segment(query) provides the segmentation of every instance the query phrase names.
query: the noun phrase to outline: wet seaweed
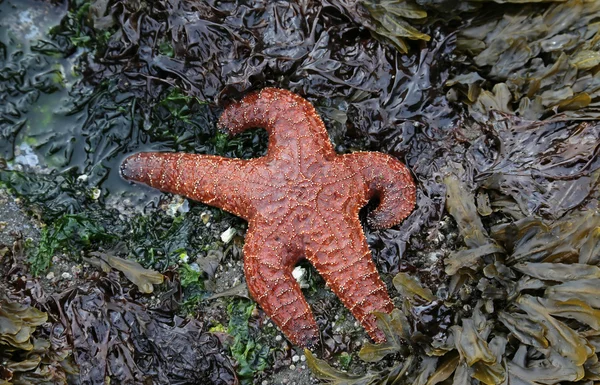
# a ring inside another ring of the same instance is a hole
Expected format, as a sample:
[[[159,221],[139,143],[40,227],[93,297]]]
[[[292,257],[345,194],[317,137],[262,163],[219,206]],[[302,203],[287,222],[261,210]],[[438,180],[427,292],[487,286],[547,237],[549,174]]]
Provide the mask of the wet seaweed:
[[[600,227],[599,213],[595,210],[573,213],[551,224],[538,219],[526,218],[522,220],[499,225],[481,239],[485,242],[496,242],[500,247],[487,253],[487,258],[478,254],[479,243],[470,241],[475,234],[484,235],[484,226],[472,225],[478,223],[474,196],[450,177],[448,191],[456,191],[447,199],[448,211],[454,214],[468,250],[478,256],[478,264],[467,264],[468,270],[454,269],[449,273],[456,278],[451,295],[445,302],[454,309],[453,324],[449,332],[429,337],[428,348],[414,344],[415,333],[406,327],[388,328],[386,344],[363,347],[363,351],[370,352],[362,359],[380,361],[387,354],[399,352],[400,345],[394,342],[401,338],[409,345],[404,348],[417,354],[433,370],[408,372],[406,383],[431,384],[442,382],[453,376],[454,381],[468,383],[474,379],[486,384],[517,383],[537,383],[586,382],[597,378],[596,336],[600,323],[600,312],[596,286],[600,269],[589,257],[589,246],[582,247]],[[415,296],[415,293],[426,293],[426,289],[411,279],[409,284],[403,284],[399,291],[412,300],[426,300],[429,294]],[[342,375],[334,378],[323,362],[314,362],[315,372],[320,378],[336,383]],[[387,384],[385,375],[367,375],[351,377],[356,383]],[[410,324],[419,315],[405,306],[406,319],[403,324]],[[393,281],[406,282],[409,278],[400,272]],[[392,317],[387,316],[387,322],[391,325]],[[379,354],[370,353],[374,348]],[[437,300],[429,297],[428,302]]]
[[[204,332],[202,323],[192,319],[188,320],[172,316],[159,308],[149,309],[133,300],[127,291],[123,292],[119,283],[109,276],[106,280],[82,288],[70,290],[61,294],[58,302],[61,307],[61,321],[70,328],[73,341],[74,357],[80,371],[78,376],[71,378],[72,383],[86,383],[103,384],[107,376],[123,383],[131,383],[149,381],[160,383],[190,383],[207,380],[217,384],[230,384],[237,383],[235,373],[228,359],[221,354],[220,342],[214,335]]]
[[[65,383],[68,375],[74,374],[76,369],[71,362],[71,352],[66,340],[66,335],[62,334],[59,329],[53,328],[49,336],[48,330],[39,331],[48,320],[48,314],[22,302],[21,298],[8,298],[4,292],[0,299],[0,383],[17,385],[26,384],[46,384]]]
[[[129,260],[108,254],[97,252],[90,253],[90,258],[85,258],[85,261],[91,264],[99,267],[105,272],[110,272],[113,268],[123,273],[128,280],[137,286],[139,291],[146,294],[154,292],[154,285],[163,283],[164,279],[164,275],[152,270],[143,268],[139,263],[133,260]]]
[[[248,158],[263,155],[268,138],[262,129],[232,139],[215,129],[221,106],[251,90],[273,85],[289,89],[309,99],[321,114],[338,153],[372,149],[394,155],[408,164],[419,186],[417,209],[401,226],[383,231],[365,230],[378,267],[402,311],[378,316],[390,339],[383,345],[363,344],[359,330],[330,324],[349,325],[347,312],[322,291],[323,283],[308,269],[323,345],[320,352],[306,353],[307,364],[319,378],[335,383],[534,383],[593,381],[599,379],[597,278],[599,228],[597,211],[600,137],[597,122],[597,2],[575,0],[530,5],[516,4],[444,1],[208,2],[115,0],[14,3],[14,9],[32,4],[57,14],[36,24],[53,26],[47,34],[24,40],[21,33],[1,36],[0,153],[0,186],[10,189],[45,226],[45,236],[5,271],[18,278],[11,284],[63,326],[81,371],[69,381],[150,381],[168,383],[260,381],[291,369],[293,350],[277,341],[262,314],[248,300],[221,298],[245,293],[239,265],[244,222],[217,210],[122,182],[117,166],[128,153],[147,150],[182,151]],[[83,265],[81,256],[108,255],[125,271],[144,272],[131,261],[164,274],[165,280],[150,298],[116,272]],[[49,282],[44,275],[35,281],[27,273],[45,271],[51,260],[50,273],[68,262],[84,269],[73,287],[56,287],[52,299],[41,291]],[[220,237],[231,227],[237,235],[229,244]],[[5,264],[9,254],[0,246],[0,260]]]
[[[475,180],[488,190],[498,191],[515,202],[517,206],[510,211],[518,218],[537,214],[558,219],[571,210],[594,202],[600,177],[600,160],[599,156],[600,131],[596,122],[530,122],[513,116],[497,113],[489,128],[493,134],[482,136],[475,141],[469,155],[472,160],[472,166],[478,170]],[[527,146],[528,152],[522,151],[523,145]],[[493,210],[496,203],[491,203]]]
[[[426,34],[420,32],[406,20],[413,19],[425,19],[427,16],[427,12],[414,3],[404,0],[389,0],[387,1],[364,1],[362,2],[368,11],[375,24],[374,33],[390,40],[400,52],[405,53],[409,52],[409,47],[404,39],[429,41],[431,37]]]
[[[50,229],[47,227],[43,228],[39,243],[32,253],[29,259],[32,274],[36,276],[47,271],[50,266],[52,258],[57,252],[72,248],[80,249],[89,248],[92,242],[96,242],[113,238],[105,232],[102,226],[84,217],[76,215],[65,215],[53,222]]]
[[[457,50],[464,55],[464,70],[448,82],[447,86],[457,86],[460,93],[466,95],[466,101],[473,116],[484,119],[490,109],[514,113],[528,119],[546,118],[557,113],[579,119],[598,119],[597,101],[600,84],[595,76],[600,57],[598,50],[599,38],[595,22],[600,7],[596,1],[569,0],[545,7],[515,8],[460,31],[457,41]]]
[[[234,300],[228,304],[227,310],[230,320],[229,319],[228,333],[233,337],[233,341],[229,347],[233,357],[237,362],[237,366],[236,370],[241,379],[241,384],[247,384],[252,383],[255,373],[262,371],[269,365],[270,350],[269,346],[260,342],[249,327],[249,319],[255,311],[256,305],[253,301],[245,300]]]

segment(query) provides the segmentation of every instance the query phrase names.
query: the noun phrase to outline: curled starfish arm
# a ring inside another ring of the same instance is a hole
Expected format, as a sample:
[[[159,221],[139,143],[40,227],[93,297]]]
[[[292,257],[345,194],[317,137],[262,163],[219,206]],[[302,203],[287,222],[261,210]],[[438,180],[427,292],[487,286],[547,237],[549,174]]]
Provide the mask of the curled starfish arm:
[[[374,152],[357,152],[344,156],[345,163],[361,177],[366,187],[366,200],[375,197],[379,198],[379,206],[369,214],[368,220],[370,225],[377,230],[391,227],[399,223],[408,216],[414,207],[416,199],[416,188],[411,175],[407,167],[395,158],[386,154]]]
[[[247,171],[248,161],[240,159],[230,159],[217,156],[179,153],[162,153],[148,152],[133,155],[127,158],[121,165],[121,173],[124,178],[146,184],[164,191],[182,195],[225,210],[246,219],[250,218],[253,212],[248,194],[242,186],[244,179],[249,177]]]
[[[251,221],[246,237],[244,248],[244,270],[249,292],[265,312],[285,334],[288,339],[297,346],[313,346],[318,341],[318,327],[309,306],[302,293],[299,285],[292,275],[292,270],[300,255],[292,251],[283,243],[263,236],[263,232],[256,227]]]
[[[332,228],[349,229],[356,229],[346,236],[337,235],[328,242],[321,240],[311,245],[307,252],[307,257],[323,277],[327,284],[365,329],[371,338],[378,343],[386,341],[382,331],[377,327],[376,318],[372,313],[376,311],[390,313],[393,309],[393,305],[386,288],[378,273],[360,223],[358,216],[354,218],[331,223]]]
[[[301,148],[312,154],[322,154],[330,157],[335,155],[324,124],[314,108],[308,101],[297,95],[286,90],[271,88],[265,88],[257,92],[251,93],[238,102],[228,105],[219,119],[218,126],[234,135],[250,128],[265,128],[269,135],[269,142],[268,153],[273,155],[282,153],[283,149],[296,151],[295,148]]]

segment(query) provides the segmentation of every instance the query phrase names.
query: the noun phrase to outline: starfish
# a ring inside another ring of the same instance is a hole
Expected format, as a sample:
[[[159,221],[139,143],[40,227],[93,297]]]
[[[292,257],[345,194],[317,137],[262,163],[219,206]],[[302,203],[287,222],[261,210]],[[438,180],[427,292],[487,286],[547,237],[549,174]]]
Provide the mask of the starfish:
[[[413,211],[416,189],[409,171],[404,164],[391,156],[376,152],[357,152],[341,155],[335,153],[324,125],[314,108],[308,101],[286,90],[266,88],[226,107],[217,125],[234,135],[254,126],[265,128],[270,137],[266,156],[248,160],[216,156],[181,153],[138,153],[127,158],[120,169],[124,178],[144,183],[164,191],[182,195],[225,210],[249,221],[243,250],[245,276],[250,294],[293,344],[301,346],[311,346],[318,341],[318,328],[309,306],[292,274],[292,270],[299,260],[305,257],[323,277],[327,284],[376,342],[385,342],[384,334],[377,327],[374,311],[389,313],[394,309],[385,285],[378,274],[359,219],[359,210],[371,199],[377,197],[380,204],[368,215],[368,223],[375,229],[387,228],[399,223]]]

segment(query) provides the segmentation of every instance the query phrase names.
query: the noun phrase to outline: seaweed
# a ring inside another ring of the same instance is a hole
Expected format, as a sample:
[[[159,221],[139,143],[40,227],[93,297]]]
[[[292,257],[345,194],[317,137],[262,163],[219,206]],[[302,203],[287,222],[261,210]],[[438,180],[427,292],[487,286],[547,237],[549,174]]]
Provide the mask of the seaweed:
[[[597,194],[597,187],[600,180],[600,160],[598,156],[600,136],[597,123],[570,121],[556,121],[532,122],[510,115],[498,113],[492,113],[493,120],[487,125],[488,133],[476,139],[469,151],[472,166],[477,170],[475,180],[488,191],[498,191],[505,197],[510,197],[516,204],[515,210],[511,210],[511,215],[530,216],[537,214],[557,219],[576,208],[592,204]],[[491,206],[494,211],[496,204],[492,198]],[[523,146],[527,147],[528,151],[523,151]]]
[[[499,241],[511,244],[513,252],[508,261],[512,263],[519,262],[526,262],[531,266],[531,262],[558,262],[586,264],[591,265],[584,269],[593,270],[598,261],[597,249],[598,245],[597,232],[600,225],[600,218],[597,210],[592,209],[588,211],[575,212],[551,224],[546,223],[538,218],[525,218],[510,224],[500,224],[492,228],[492,236]],[[583,278],[587,277],[582,270],[577,273]],[[520,269],[524,269],[523,265],[517,265]]]
[[[445,303],[453,308],[452,325],[448,331],[429,335],[423,344],[423,336],[410,326],[418,324],[420,315],[415,306],[420,303],[435,303],[437,298],[413,278],[402,272],[396,275],[393,282],[404,299],[403,311],[394,310],[392,315],[377,314],[380,328],[385,331],[387,342],[379,345],[365,344],[359,355],[361,359],[371,362],[383,361],[385,355],[401,353],[419,358],[423,364],[406,373],[406,383],[421,384],[436,384],[453,378],[454,382],[472,383],[473,379],[485,384],[585,382],[598,378],[597,336],[600,329],[600,309],[597,286],[600,274],[597,262],[589,253],[598,246],[594,235],[600,227],[600,218],[597,210],[574,212],[554,222],[531,217],[497,225],[488,232],[480,220],[475,204],[476,197],[456,177],[450,176],[445,179],[448,191],[447,210],[455,218],[466,248],[462,253],[466,256],[473,253],[476,262],[445,271],[452,276],[453,285]],[[313,360],[311,364],[316,377],[335,383],[343,383],[344,378],[353,383],[384,384],[389,383],[385,372],[354,375],[337,372],[322,361]],[[495,244],[495,248],[484,254],[477,252],[484,244]],[[455,257],[446,262],[451,266],[457,263]],[[395,366],[387,361],[388,371]]]
[[[34,383],[39,384],[47,384],[66,383],[67,376],[75,373],[75,369],[70,361],[71,351],[67,346],[65,336],[53,335],[55,336],[40,335],[39,328],[48,321],[48,314],[29,305],[19,303],[18,298],[7,298],[4,293],[0,297],[0,383],[17,385]]]
[[[107,279],[78,288],[67,290],[59,295],[62,322],[68,326],[73,339],[74,357],[79,367],[79,374],[70,379],[71,383],[82,383],[103,384],[107,376],[121,382],[152,381],[162,383],[190,383],[207,380],[217,384],[236,384],[236,378],[233,368],[226,357],[220,353],[220,343],[214,335],[204,332],[202,323],[192,319],[186,320],[169,314],[160,308],[150,309],[134,301],[129,290],[119,293],[120,284],[109,275]],[[163,298],[165,305],[170,298]]]
[[[390,369],[386,369],[378,372],[368,372],[362,375],[353,375],[339,370],[332,367],[325,361],[317,358],[312,354],[310,350],[306,349],[305,354],[307,358],[307,362],[309,367],[316,377],[324,381],[329,384],[336,385],[360,385],[383,384],[394,384],[404,380],[405,376],[414,368],[414,359],[411,355],[403,362]]]
[[[460,233],[467,248],[459,251],[453,252],[445,262],[447,274],[452,275],[456,274],[460,268],[472,268],[478,264],[483,256],[503,251],[502,247],[496,244],[489,236],[483,225],[481,218],[477,214],[477,210],[475,204],[475,197],[460,180],[460,176],[451,174],[445,177],[444,182],[446,189],[446,206],[449,214],[454,217]]]
[[[423,19],[427,17],[427,12],[421,8],[416,4],[406,0],[386,0],[382,1],[361,1],[368,11],[375,24],[374,33],[383,37],[391,41],[398,50],[403,53],[407,53],[410,49],[404,39],[429,41],[431,37],[426,34],[420,32],[408,22],[404,19]]]
[[[107,234],[102,226],[84,217],[77,215],[65,215],[51,223],[51,228],[47,227],[43,228],[39,244],[35,250],[31,254],[29,260],[32,274],[36,276],[46,271],[49,267],[56,252],[68,249],[71,252],[85,248],[90,246],[92,242],[111,240],[114,236]]]
[[[418,297],[425,301],[430,302],[436,299],[436,298],[433,294],[429,288],[423,286],[418,282],[416,277],[413,277],[405,273],[401,272],[395,276],[393,280],[393,284],[396,289],[402,297],[407,298],[412,301],[416,297]]]
[[[359,356],[363,361],[370,362],[380,361],[384,357],[389,354],[401,352],[405,346],[403,340],[410,339],[411,331],[405,315],[397,309],[394,309],[390,315],[378,312],[376,314],[378,327],[383,331],[386,338],[386,342],[378,344],[365,343],[359,352]]]
[[[485,382],[542,383],[597,381],[599,377],[597,320],[598,210],[599,158],[597,112],[598,65],[597,2],[573,0],[555,3],[534,1],[448,1],[204,2],[113,0],[48,2],[5,0],[0,7],[18,18],[24,6],[37,11],[38,36],[25,38],[22,25],[0,17],[0,61],[0,181],[36,219],[46,224],[39,254],[30,247],[13,256],[7,247],[0,247],[6,277],[0,281],[44,311],[72,350],[81,371],[69,377],[71,383],[127,382],[192,383],[280,382],[302,372],[290,348],[276,348],[265,315],[247,299],[204,300],[224,296],[246,296],[240,265],[244,222],[218,210],[121,181],[118,164],[130,153],[149,150],[180,151],[250,158],[263,155],[268,141],[264,129],[231,138],[215,128],[222,106],[251,90],[274,86],[288,89],[312,101],[325,123],[337,152],[372,150],[390,153],[408,164],[418,185],[417,210],[400,226],[379,232],[364,227],[379,270],[401,310],[377,317],[389,336],[386,345],[362,344],[363,335],[340,304],[315,284],[307,290],[322,334],[321,361],[307,351],[307,364],[319,376],[332,383],[405,383],[420,384]],[[79,261],[82,250],[85,257],[103,257],[126,271],[143,272],[140,267],[165,273],[161,286],[142,281],[142,291],[115,270],[102,272]],[[68,258],[58,258],[52,270],[81,271],[71,282],[29,277],[24,260],[33,259],[33,270],[44,270],[52,257],[64,252]],[[237,235],[227,243],[220,236],[232,227]],[[60,238],[61,223],[70,221],[68,237]],[[309,281],[321,279],[308,268]],[[35,333],[46,334],[44,324]]]
[[[255,373],[263,370],[267,367],[270,350],[269,346],[262,343],[254,336],[254,332],[249,327],[249,320],[256,308],[256,304],[251,301],[239,299],[230,302],[226,310],[230,318],[227,332],[233,337],[233,341],[229,348],[233,357],[237,362],[236,370],[241,380],[242,384],[250,384]]]
[[[133,260],[129,260],[125,259],[105,253],[95,252],[90,253],[91,258],[83,258],[88,262],[101,268],[106,273],[111,271],[111,269],[115,269],[123,273],[128,280],[137,286],[139,291],[146,294],[154,292],[153,284],[161,284],[165,280],[163,275],[155,271],[143,268],[140,264]]]
[[[595,20],[600,9],[596,1],[570,0],[543,7],[512,8],[507,12],[487,19],[461,31],[457,40],[457,49],[466,56],[464,71],[448,82],[447,86],[460,85],[460,93],[466,93],[470,112],[480,120],[485,120],[490,109],[513,113],[529,119],[547,118],[558,113],[562,116],[569,116],[579,119],[598,119],[597,101],[600,84],[595,74],[599,62],[598,44],[600,36],[597,32]]]
[[[202,286],[202,282],[201,278],[203,274],[203,272],[196,270],[186,263],[185,263],[180,266],[180,280],[181,286],[185,288],[189,286],[197,285]]]

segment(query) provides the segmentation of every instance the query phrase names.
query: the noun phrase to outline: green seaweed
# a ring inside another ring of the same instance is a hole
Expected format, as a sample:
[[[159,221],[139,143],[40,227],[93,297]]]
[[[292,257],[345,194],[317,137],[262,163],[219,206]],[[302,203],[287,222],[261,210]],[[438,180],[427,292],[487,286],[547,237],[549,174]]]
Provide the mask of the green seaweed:
[[[56,35],[61,34],[67,36],[73,46],[78,47],[96,50],[103,50],[114,32],[115,32],[112,23],[99,24],[102,15],[97,14],[102,11],[100,5],[105,1],[76,0],[69,2],[69,10],[66,16],[63,20],[60,26],[54,28],[50,31],[51,35]]]
[[[189,217],[182,215],[178,215],[174,217],[170,217],[159,211],[148,216],[143,215],[137,216],[130,223],[131,232],[130,247],[135,258],[147,266],[151,266],[160,262],[161,265],[168,266],[176,262],[178,255],[189,247],[189,240],[193,224]]]
[[[204,272],[196,270],[191,267],[186,263],[182,263],[179,269],[180,280],[182,287],[187,288],[185,287],[197,285],[202,287],[202,282],[201,278]]]
[[[229,317],[229,323],[227,331],[234,339],[229,348],[233,357],[237,362],[236,370],[241,379],[241,384],[247,384],[252,383],[252,379],[255,373],[260,372],[268,366],[270,347],[258,341],[253,330],[249,327],[249,321],[256,308],[256,303],[250,300],[236,299],[229,303],[227,310]]]
[[[338,357],[338,361],[339,365],[342,370],[347,370],[349,366],[352,359],[352,355],[347,352],[342,352]]]
[[[91,220],[80,215],[68,215],[63,215],[63,216],[52,222],[50,226],[43,228],[39,243],[29,258],[30,268],[33,275],[38,275],[44,272],[50,267],[52,259],[57,252],[66,252],[72,256],[76,256],[78,251],[91,246],[93,242],[113,240],[114,236],[109,235],[102,226]]]
[[[194,112],[194,104],[202,105],[207,103],[198,98],[187,95],[179,88],[172,88],[166,96],[158,103],[158,107],[164,107],[170,112],[172,119],[179,120],[185,123],[192,123],[192,119]]]

